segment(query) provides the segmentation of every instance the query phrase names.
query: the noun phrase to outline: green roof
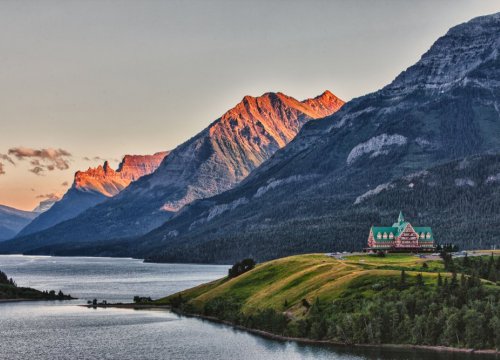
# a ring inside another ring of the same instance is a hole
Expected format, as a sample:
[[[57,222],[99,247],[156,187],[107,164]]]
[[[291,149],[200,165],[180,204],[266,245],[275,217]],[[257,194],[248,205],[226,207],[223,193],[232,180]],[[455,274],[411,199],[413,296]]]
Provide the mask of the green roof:
[[[389,238],[385,239],[382,239],[384,238],[379,239],[376,237],[378,233],[382,233],[383,236],[384,231],[389,236],[390,233],[392,232],[394,236],[395,237],[396,237],[397,229],[396,227],[377,227],[373,226],[372,229],[374,236],[375,240],[378,242],[390,242],[394,240]]]
[[[377,234],[381,232],[383,236],[384,231],[388,236],[392,232],[395,237],[399,236],[405,229],[410,223],[404,220],[404,215],[400,212],[397,222],[390,227],[382,227],[372,226],[372,230],[374,235],[375,240],[378,242],[388,242],[393,240],[388,238],[386,239],[377,239]],[[433,233],[431,227],[413,227],[413,229],[420,235],[423,231],[425,234],[430,233],[431,235],[429,241],[434,241]]]
[[[428,240],[434,240],[433,233],[431,227],[414,227],[414,230],[419,234],[423,232],[426,234],[429,232],[431,235],[430,239]]]

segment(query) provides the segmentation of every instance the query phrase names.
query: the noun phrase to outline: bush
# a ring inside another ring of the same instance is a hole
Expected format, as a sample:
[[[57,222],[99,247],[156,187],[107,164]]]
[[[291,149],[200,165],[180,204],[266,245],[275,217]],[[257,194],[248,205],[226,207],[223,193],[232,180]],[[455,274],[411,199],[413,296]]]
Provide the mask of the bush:
[[[248,259],[245,259],[240,262],[236,262],[228,271],[228,276],[229,278],[233,278],[253,269],[254,268],[256,264],[254,260],[250,258],[246,258]]]
[[[146,297],[134,296],[133,301],[138,304],[139,303],[147,303],[152,302],[152,301],[151,297]]]

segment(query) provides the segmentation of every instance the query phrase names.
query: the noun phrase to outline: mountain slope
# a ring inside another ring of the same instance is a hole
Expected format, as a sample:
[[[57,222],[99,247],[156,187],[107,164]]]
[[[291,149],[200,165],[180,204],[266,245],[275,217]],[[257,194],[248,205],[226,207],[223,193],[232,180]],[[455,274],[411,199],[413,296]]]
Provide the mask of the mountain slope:
[[[18,235],[21,237],[27,235],[49,228],[66,220],[74,218],[86,210],[107,199],[116,195],[124,189],[132,182],[155,171],[163,160],[168,154],[168,152],[160,152],[153,155],[125,155],[116,171],[111,168],[107,161],[96,168],[90,168],[85,171],[77,171],[74,177],[74,181],[71,187],[66,193],[61,200],[57,202],[48,210],[39,216],[25,227]]]
[[[178,237],[167,236],[161,240],[153,237],[158,233],[166,233],[166,226],[146,235],[143,240],[128,245],[137,256],[151,255],[148,261],[183,262],[228,263],[250,256],[260,260],[277,258],[283,255],[314,251],[321,252],[357,250],[365,247],[370,226],[390,223],[401,209],[412,224],[432,227],[439,243],[453,242],[463,248],[490,248],[499,244],[500,204],[500,155],[478,155],[443,164],[368,188],[360,195],[342,201],[334,200],[322,189],[323,201],[318,196],[306,199],[299,194],[297,200],[285,200],[283,194],[275,191],[262,199],[229,211],[205,224],[183,234],[183,229],[192,225],[192,219],[184,219],[180,216],[165,225],[177,225]],[[294,192],[293,184],[284,186],[283,191]],[[294,211],[294,206],[299,206],[298,210]],[[461,168],[466,162],[468,167]]]
[[[150,257],[155,261],[230,262],[248,256],[263,260],[304,251],[326,251],[358,248],[365,243],[368,226],[380,220],[379,211],[392,212],[392,217],[401,210],[418,215],[426,212],[426,206],[436,206],[432,212],[446,214],[454,203],[433,204],[414,197],[407,198],[407,203],[386,203],[384,207],[371,208],[369,212],[352,213],[352,208],[358,197],[389,182],[419,171],[471,155],[500,152],[500,36],[500,13],[489,16],[477,18],[453,28],[435,43],[419,62],[402,73],[389,85],[377,92],[352,100],[331,117],[307,124],[293,141],[260,167],[235,189],[215,197],[195,202],[181,211],[172,219],[140,240],[133,251]],[[489,238],[459,236],[449,239],[446,232],[435,233],[439,241],[454,241],[469,247],[481,244],[499,244],[500,238],[493,233]],[[481,218],[487,208],[476,206],[472,208]],[[445,219],[464,220],[465,214]],[[416,205],[421,203],[421,211],[410,212]],[[497,220],[490,218],[490,226]]]
[[[39,214],[48,211],[56,202],[60,200],[60,199],[57,195],[53,194],[51,194],[49,198],[47,198],[44,200],[40,201],[40,202],[32,211]]]
[[[38,215],[38,213],[28,211],[24,211],[9,207],[0,205],[0,241],[8,240],[14,237],[18,232]]]
[[[333,113],[342,106],[343,102],[328,91],[317,97],[302,102],[281,93],[267,93],[259,97],[245,96],[242,101],[197,135],[174,149],[157,170],[152,174],[133,183],[118,195],[90,209],[74,219],[60,224],[44,232],[20,239],[10,244],[15,251],[31,249],[55,243],[69,243],[131,236],[143,234],[160,225],[174,213],[186,204],[194,200],[214,195],[230,189],[275,152],[292,140],[304,124],[311,120]]]

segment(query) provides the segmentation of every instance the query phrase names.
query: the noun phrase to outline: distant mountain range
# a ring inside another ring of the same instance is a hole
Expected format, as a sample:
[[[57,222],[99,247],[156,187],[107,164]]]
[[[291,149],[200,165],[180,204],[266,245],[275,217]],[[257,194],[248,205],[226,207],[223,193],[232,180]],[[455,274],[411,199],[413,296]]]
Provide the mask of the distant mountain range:
[[[96,168],[90,168],[85,171],[79,171],[75,173],[73,184],[60,201],[52,203],[46,211],[35,219],[20,231],[18,235],[20,237],[34,233],[48,228],[75,217],[84,211],[118,194],[132,182],[155,171],[163,160],[168,154],[168,152],[160,152],[153,155],[125,155],[118,167],[116,171],[111,168],[107,161]]]
[[[30,251],[35,249],[51,252],[54,244],[60,244],[78,247],[80,243],[141,235],[161,225],[185,205],[197,199],[209,197],[231,189],[278,150],[290,142],[307,122],[329,115],[339,110],[344,102],[326,90],[323,94],[314,98],[300,101],[281,93],[267,93],[259,97],[245,96],[242,101],[194,137],[179,146],[170,153],[155,172],[132,183],[117,195],[104,201],[101,192],[98,205],[93,195],[87,210],[79,215],[43,231],[32,234],[34,226],[21,233],[19,238],[5,245],[17,251]],[[54,206],[52,213],[56,213],[59,204],[71,203],[63,200]],[[59,219],[70,210],[64,210],[57,213]],[[47,228],[47,224],[36,224],[38,229]]]
[[[451,29],[430,48],[417,63],[400,74],[393,82],[377,92],[349,101],[340,111],[322,120],[308,123],[291,143],[262,165],[238,186],[217,196],[192,203],[159,228],[132,242],[122,242],[121,247],[152,261],[205,262],[229,263],[249,256],[262,260],[303,252],[359,249],[366,243],[369,226],[386,222],[403,210],[415,225],[433,225],[437,241],[454,242],[463,247],[488,247],[500,244],[499,186],[500,116],[500,13],[474,19]]]
[[[174,150],[154,173],[133,183],[118,195],[70,220],[45,231],[1,244],[0,251],[81,255],[106,255],[146,257],[148,261],[230,263],[246,257],[265,260],[303,252],[323,252],[358,249],[365,245],[369,226],[389,221],[402,210],[414,225],[432,226],[437,242],[453,242],[465,248],[477,247],[486,248],[500,244],[500,36],[500,13],[474,19],[451,29],[432,46],[417,63],[401,73],[395,80],[380,90],[344,104],[330,93],[301,102],[281,94],[266,94],[259,98],[246,97],[235,107],[199,134]],[[308,121],[323,116],[322,120]]]
[[[19,231],[36,217],[39,213],[28,211],[24,211],[2,205],[0,205],[0,241],[4,241],[13,238]]]

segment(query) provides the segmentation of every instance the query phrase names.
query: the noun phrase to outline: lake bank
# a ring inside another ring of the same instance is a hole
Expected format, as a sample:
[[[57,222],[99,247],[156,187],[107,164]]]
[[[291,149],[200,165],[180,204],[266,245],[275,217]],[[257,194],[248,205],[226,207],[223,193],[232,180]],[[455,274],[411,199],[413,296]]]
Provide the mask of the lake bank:
[[[327,344],[280,340],[213,321],[176,314],[165,306],[145,311],[131,311],[135,308],[145,310],[152,306],[144,304],[130,304],[135,295],[159,298],[167,294],[173,294],[224,277],[227,273],[229,266],[166,264],[144,264],[140,260],[126,259],[62,257],[0,256],[0,266],[22,286],[60,289],[65,293],[71,293],[80,300],[60,302],[56,301],[0,303],[0,336],[4,341],[0,342],[0,355],[11,360],[60,358],[61,354],[66,358],[81,358],[84,353],[86,359],[136,360],[146,354],[149,360],[172,358],[198,360],[210,358],[250,360],[259,359],[288,360],[400,360],[473,360],[480,358],[477,354],[417,350],[398,348],[334,346]],[[88,308],[86,302],[95,298],[113,303],[122,303],[122,308]]]
[[[235,324],[229,321],[219,319],[215,317],[192,313],[185,312],[167,305],[141,304],[127,303],[129,304],[117,304],[80,305],[81,307],[94,308],[114,308],[138,310],[167,310],[184,317],[190,318],[194,318],[228,326],[232,328],[272,340],[284,342],[289,341],[306,345],[316,345],[348,348],[379,349],[412,350],[435,352],[460,353],[466,354],[498,356],[500,352],[494,349],[482,349],[460,348],[441,346],[420,345],[406,344],[351,344],[339,342],[331,340],[318,340],[305,338],[291,337],[276,334],[266,331],[250,328]]]
[[[320,254],[304,254],[258,264],[255,268],[235,277],[227,277],[157,300],[156,304],[170,304],[174,310],[187,314],[206,317],[279,339],[302,341],[309,343],[344,345],[358,344],[364,346],[387,344],[391,347],[397,346],[453,352],[497,354],[498,344],[499,322],[493,316],[486,316],[486,307],[495,314],[499,304],[500,287],[493,282],[467,273],[476,274],[476,269],[488,270],[487,265],[500,262],[490,257],[474,257],[465,262],[455,260],[454,268],[464,271],[460,274],[447,270],[451,263],[419,257],[412,254],[392,254],[385,257],[366,255],[352,255],[337,259]],[[486,273],[495,275],[494,268]]]
[[[43,291],[28,287],[22,287],[18,286],[14,279],[10,277],[0,269],[0,301],[6,302],[19,301],[50,301],[57,300],[61,301],[66,300],[76,300],[70,295],[64,294],[61,290],[57,294],[55,290]]]

